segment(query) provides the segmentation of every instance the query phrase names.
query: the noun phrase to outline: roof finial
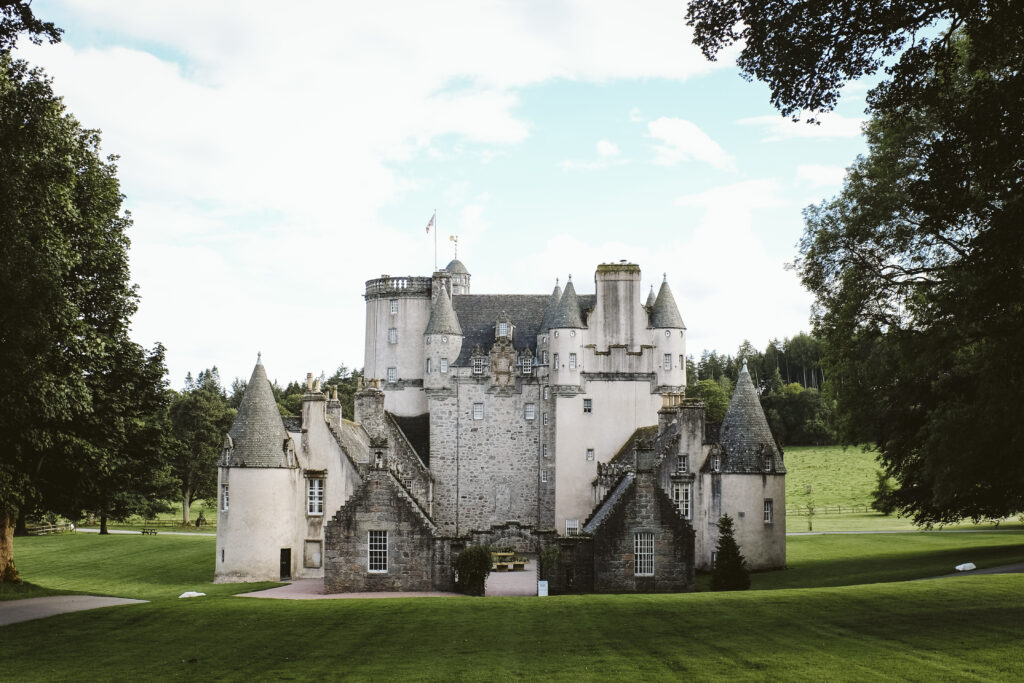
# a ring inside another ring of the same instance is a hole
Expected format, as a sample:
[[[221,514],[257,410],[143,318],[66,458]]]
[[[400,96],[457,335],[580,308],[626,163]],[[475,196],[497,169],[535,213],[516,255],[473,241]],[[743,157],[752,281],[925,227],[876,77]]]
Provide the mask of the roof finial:
[[[560,278],[558,277],[556,277],[556,288],[559,284]]]
[[[742,372],[748,372],[747,364],[747,360],[745,357],[743,360],[743,367]]]
[[[261,363],[261,351],[258,351],[257,360],[257,365],[260,365]]]
[[[667,282],[667,272],[663,272],[663,282]]]
[[[568,276],[568,279],[571,283],[572,278],[572,274],[570,273]]]

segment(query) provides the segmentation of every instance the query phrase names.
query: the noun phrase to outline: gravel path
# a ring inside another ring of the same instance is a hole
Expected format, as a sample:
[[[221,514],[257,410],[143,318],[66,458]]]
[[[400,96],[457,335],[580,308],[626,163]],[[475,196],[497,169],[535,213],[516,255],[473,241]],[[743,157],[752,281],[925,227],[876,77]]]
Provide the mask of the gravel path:
[[[141,600],[83,595],[64,595],[43,597],[9,601],[0,601],[0,626],[72,612],[80,611],[113,606],[144,603],[149,601]]]

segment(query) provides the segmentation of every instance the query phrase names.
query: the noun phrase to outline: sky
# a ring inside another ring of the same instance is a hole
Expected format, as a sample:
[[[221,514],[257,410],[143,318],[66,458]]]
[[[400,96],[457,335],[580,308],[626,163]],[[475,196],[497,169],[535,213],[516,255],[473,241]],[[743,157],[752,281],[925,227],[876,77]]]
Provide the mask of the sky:
[[[757,346],[808,330],[811,298],[790,269],[803,228],[802,210],[839,192],[846,167],[863,151],[864,86],[848,85],[837,110],[816,126],[791,122],[773,110],[764,84],[742,80],[731,54],[709,63],[691,43],[684,2],[583,0],[388,2],[288,2],[192,0],[35,0],[32,10],[65,30],[59,45],[20,45],[19,56],[46,69],[68,108],[84,127],[102,129],[104,154],[116,154],[125,205],[133,217],[130,271],[141,295],[131,334],[141,345],[165,344],[171,387],[181,389],[186,375],[217,365],[224,383],[249,376],[260,351],[269,376],[281,383],[363,365],[365,281],[382,275],[428,275],[454,258],[454,248],[471,273],[473,293],[546,293],[571,275],[578,294],[592,293],[596,265],[623,259],[640,264],[645,292],[667,277],[687,326],[687,352],[698,358],[705,348],[733,354],[745,339]],[[435,229],[425,228],[436,210]]]

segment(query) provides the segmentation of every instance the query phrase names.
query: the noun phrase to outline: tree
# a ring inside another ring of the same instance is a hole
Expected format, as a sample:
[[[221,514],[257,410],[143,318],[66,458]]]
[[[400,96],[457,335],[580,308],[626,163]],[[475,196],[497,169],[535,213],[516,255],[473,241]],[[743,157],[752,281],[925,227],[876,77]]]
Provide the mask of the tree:
[[[237,411],[229,407],[225,393],[220,384],[218,369],[214,367],[200,372],[194,381],[189,373],[183,392],[174,395],[169,412],[172,439],[169,445],[172,451],[172,472],[176,482],[176,492],[183,505],[182,524],[190,524],[190,507],[195,500],[212,498],[216,495],[217,465],[225,435],[230,429]]]
[[[803,283],[815,294],[815,334],[824,342],[824,366],[835,394],[843,439],[850,442],[870,428],[886,474],[896,482],[896,506],[922,524],[1003,516],[1024,510],[1024,426],[1018,416],[1024,393],[1024,242],[1019,235],[1024,219],[1024,71],[1024,4],[1010,0],[888,3],[727,1],[691,1],[689,17],[698,43],[710,57],[740,37],[746,42],[739,62],[746,74],[767,81],[783,114],[834,107],[842,81],[876,71],[886,59],[889,76],[869,93],[868,154],[853,163],[840,196],[807,210],[798,266]]]
[[[0,0],[0,52],[8,52],[13,49],[17,38],[25,33],[33,43],[40,44],[44,39],[51,43],[59,42],[62,29],[58,28],[51,22],[43,22],[35,16],[31,9],[31,1],[17,0]]]
[[[715,591],[736,590],[747,590],[750,586],[750,578],[746,562],[734,537],[733,519],[728,515],[724,515],[719,519],[718,526],[719,536],[716,548],[715,562],[711,579],[711,590]]]
[[[113,510],[124,510],[126,492],[141,481],[123,469],[146,470],[139,462],[153,454],[141,447],[151,426],[147,412],[158,408],[164,355],[159,347],[148,354],[128,339],[128,323],[137,306],[137,295],[130,283],[127,257],[129,216],[121,211],[122,200],[113,157],[101,158],[99,132],[83,129],[65,109],[42,72],[0,50],[0,239],[5,247],[0,252],[0,433],[3,439],[0,466],[0,580],[15,579],[12,528],[21,510],[46,510],[74,517],[93,504]],[[12,27],[8,3],[0,16],[0,36],[11,37]]]
[[[724,418],[729,406],[730,394],[716,381],[708,379],[698,381],[692,396],[701,400],[705,403],[706,419],[709,423],[720,424]]]

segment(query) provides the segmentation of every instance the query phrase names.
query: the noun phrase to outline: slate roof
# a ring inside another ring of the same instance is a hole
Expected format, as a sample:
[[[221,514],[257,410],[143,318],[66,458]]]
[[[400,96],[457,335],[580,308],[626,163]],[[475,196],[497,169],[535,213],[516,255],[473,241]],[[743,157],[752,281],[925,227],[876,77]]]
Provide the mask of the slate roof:
[[[429,467],[430,463],[429,413],[410,417],[400,416],[392,413],[388,413],[395,424],[405,436],[416,452],[425,466]]]
[[[225,453],[227,466],[281,468],[290,466],[284,447],[285,442],[288,437],[263,365],[258,361],[247,386],[233,424],[229,433],[234,447]]]
[[[431,306],[431,314],[426,328],[424,332],[425,335],[440,334],[448,334],[459,335],[463,334],[462,328],[453,308],[451,299],[445,287],[441,287]]]
[[[453,259],[445,268],[446,271],[452,274],[469,274],[469,272],[465,265],[458,259]]]
[[[555,317],[551,323],[551,329],[562,328],[583,328],[584,326],[580,312],[579,301],[572,281],[570,280],[562,294]]]
[[[719,442],[724,452],[721,471],[736,473],[763,473],[763,457],[766,455],[772,458],[772,471],[776,473],[786,473],[782,455],[773,437],[745,363],[721,426],[719,434]]]
[[[287,431],[293,433],[301,432],[302,428],[302,420],[301,416],[282,416],[282,420]]]
[[[598,508],[584,525],[582,531],[587,534],[592,534],[596,531],[615,508],[617,504],[626,494],[632,486],[635,480],[635,475],[631,472],[627,472],[622,478],[610,494],[606,496]]]
[[[652,285],[648,296],[645,305],[649,311],[653,310],[656,301],[656,297],[654,292],[653,285]]]
[[[548,301],[540,331],[543,332],[551,329],[551,325],[557,315],[558,307],[562,292],[557,282]]]
[[[650,327],[657,328],[669,328],[686,329],[667,281],[663,281],[650,314]]]
[[[544,314],[550,301],[550,295],[487,295],[461,294],[452,298],[452,305],[462,328],[463,342],[460,355],[454,365],[467,366],[474,348],[478,345],[487,353],[494,342],[494,324],[503,314],[509,318],[515,327],[512,341],[515,348],[519,350],[527,348],[536,349],[537,337],[541,330]],[[592,308],[595,300],[594,294],[577,297],[578,316]]]

